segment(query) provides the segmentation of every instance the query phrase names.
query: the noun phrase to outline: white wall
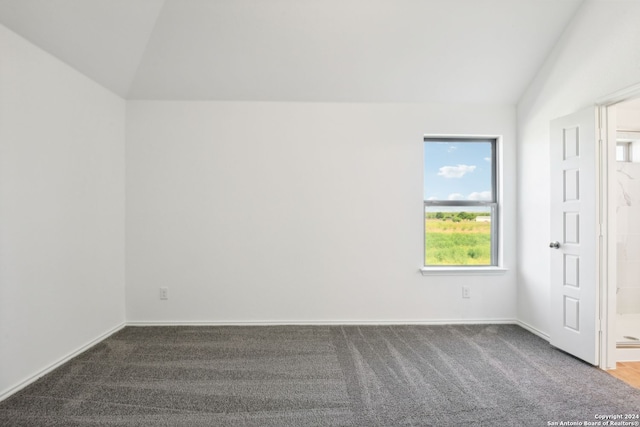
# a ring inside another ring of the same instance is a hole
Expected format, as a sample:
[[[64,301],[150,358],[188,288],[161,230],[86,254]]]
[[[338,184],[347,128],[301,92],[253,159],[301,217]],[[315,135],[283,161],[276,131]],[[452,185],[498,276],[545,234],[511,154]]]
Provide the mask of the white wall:
[[[0,192],[0,397],[48,367],[124,322],[124,136],[125,102],[5,28],[0,27]]]
[[[621,131],[629,130],[630,131],[640,131],[640,100],[629,103],[621,103],[616,105],[616,121],[617,129]],[[640,161],[637,159],[633,161]]]
[[[568,114],[594,104],[597,99],[640,82],[640,2],[633,0],[586,0],[554,49],[552,53],[518,104],[518,241],[518,319],[544,332],[548,332],[549,304],[549,227],[550,223],[549,212],[549,124],[552,119]]]
[[[130,101],[127,110],[127,320],[133,322],[277,322],[478,320],[515,319],[515,109],[511,107],[420,105],[330,104]],[[505,176],[504,231],[505,276],[420,276],[423,255],[422,140],[425,133],[448,133],[504,135]],[[461,299],[461,285],[471,286],[472,299]],[[170,299],[161,302],[158,288],[168,286]]]
[[[640,313],[640,163],[624,162],[617,162],[616,167],[617,193],[615,197],[616,206],[617,256],[616,262],[617,266],[617,314]]]

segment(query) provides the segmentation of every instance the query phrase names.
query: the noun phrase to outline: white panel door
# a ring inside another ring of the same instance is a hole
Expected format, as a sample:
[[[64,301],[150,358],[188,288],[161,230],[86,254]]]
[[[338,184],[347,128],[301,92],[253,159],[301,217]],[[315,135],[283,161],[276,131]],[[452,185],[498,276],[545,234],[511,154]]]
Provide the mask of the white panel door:
[[[599,229],[597,210],[597,176],[598,144],[596,136],[597,112],[594,107],[554,120],[551,124],[551,146],[550,150],[551,184],[551,240],[550,244],[551,268],[551,312],[550,341],[552,345],[591,364],[598,365],[598,272],[597,257]]]

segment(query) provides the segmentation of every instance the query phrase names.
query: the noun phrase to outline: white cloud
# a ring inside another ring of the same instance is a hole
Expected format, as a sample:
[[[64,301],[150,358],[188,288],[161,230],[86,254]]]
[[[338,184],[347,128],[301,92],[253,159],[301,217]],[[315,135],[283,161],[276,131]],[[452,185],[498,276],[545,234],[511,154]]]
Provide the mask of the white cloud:
[[[470,194],[467,198],[468,200],[479,201],[484,201],[491,200],[491,191],[484,191],[482,192],[474,192]]]
[[[452,153],[456,151],[457,149],[457,147],[455,146],[450,146],[447,151],[448,153]]]
[[[490,157],[486,157],[483,159],[487,162],[491,162],[491,158]]]
[[[455,166],[444,166],[439,169],[438,175],[447,178],[461,178],[466,174],[474,171],[476,167],[475,165],[459,165]]]
[[[464,200],[464,195],[463,195],[459,193],[453,193],[448,195],[448,200]]]
[[[427,198],[427,200],[437,200],[439,199],[435,196],[430,196],[432,197]]]

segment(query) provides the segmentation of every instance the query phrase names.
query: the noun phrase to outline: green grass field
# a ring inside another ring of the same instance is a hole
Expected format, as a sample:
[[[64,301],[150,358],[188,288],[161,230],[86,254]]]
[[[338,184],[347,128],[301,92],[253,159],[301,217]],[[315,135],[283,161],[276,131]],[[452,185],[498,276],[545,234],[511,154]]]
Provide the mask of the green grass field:
[[[491,265],[491,222],[478,222],[470,220],[455,222],[451,220],[433,219],[426,218],[425,223],[425,265]]]

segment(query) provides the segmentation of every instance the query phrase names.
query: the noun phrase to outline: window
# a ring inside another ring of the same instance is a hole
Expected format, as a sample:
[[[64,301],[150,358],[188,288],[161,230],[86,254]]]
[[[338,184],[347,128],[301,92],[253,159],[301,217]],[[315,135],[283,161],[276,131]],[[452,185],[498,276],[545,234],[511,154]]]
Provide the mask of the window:
[[[640,162],[640,131],[627,130],[627,131],[617,131],[616,160],[622,162]]]
[[[424,141],[424,267],[498,267],[498,238],[497,155],[497,140],[493,138],[447,138],[427,137]]]
[[[618,141],[616,147],[616,160],[620,162],[629,162],[631,161],[630,156],[630,147],[631,143],[629,142],[622,142]]]

